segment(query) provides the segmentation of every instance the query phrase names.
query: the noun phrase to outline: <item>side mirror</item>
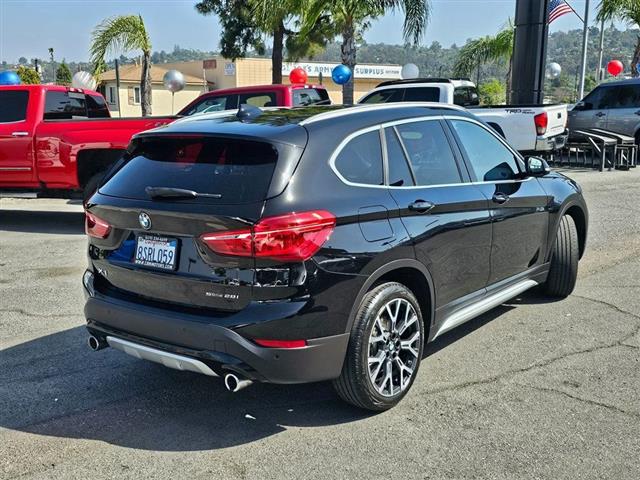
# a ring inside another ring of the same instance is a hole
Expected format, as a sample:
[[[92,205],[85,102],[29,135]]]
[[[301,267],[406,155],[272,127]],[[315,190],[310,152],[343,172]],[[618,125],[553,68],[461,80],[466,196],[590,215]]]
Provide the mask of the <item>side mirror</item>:
[[[548,164],[544,159],[537,157],[531,157],[526,158],[526,171],[528,175],[533,176],[542,176],[550,172],[551,170]]]
[[[577,102],[572,110],[579,111],[591,110],[593,107],[591,103],[587,103],[583,101]]]

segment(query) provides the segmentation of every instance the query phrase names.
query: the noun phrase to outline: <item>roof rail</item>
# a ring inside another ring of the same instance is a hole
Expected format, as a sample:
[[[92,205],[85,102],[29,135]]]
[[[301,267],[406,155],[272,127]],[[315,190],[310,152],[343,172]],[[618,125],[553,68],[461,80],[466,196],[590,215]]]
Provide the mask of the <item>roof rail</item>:
[[[298,123],[302,126],[320,121],[349,115],[362,112],[380,110],[404,108],[413,108],[418,107],[429,108],[446,109],[465,112],[464,108],[457,105],[435,102],[394,102],[390,103],[368,104],[359,104],[339,110],[334,110],[327,112],[316,114]]]
[[[469,78],[463,77],[439,78],[435,77],[433,78],[415,78],[411,79],[391,80],[385,81],[377,85],[376,88],[385,86],[398,85],[408,84],[423,83],[450,83],[453,81],[471,81]]]

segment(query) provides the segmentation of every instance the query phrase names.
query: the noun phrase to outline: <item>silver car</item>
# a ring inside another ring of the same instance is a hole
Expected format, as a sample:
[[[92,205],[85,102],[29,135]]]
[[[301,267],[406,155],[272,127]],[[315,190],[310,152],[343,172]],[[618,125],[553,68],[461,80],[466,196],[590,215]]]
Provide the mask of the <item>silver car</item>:
[[[599,128],[637,138],[635,143],[640,144],[640,79],[629,79],[601,84],[592,91],[569,112],[569,130],[575,130]]]

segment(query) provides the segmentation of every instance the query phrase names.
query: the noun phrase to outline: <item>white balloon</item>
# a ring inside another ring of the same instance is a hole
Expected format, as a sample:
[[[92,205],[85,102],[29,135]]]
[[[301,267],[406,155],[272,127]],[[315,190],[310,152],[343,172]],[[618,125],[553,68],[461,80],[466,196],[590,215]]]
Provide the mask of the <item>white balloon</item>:
[[[177,70],[169,70],[164,74],[163,79],[163,83],[166,89],[172,93],[175,93],[182,90],[185,86],[185,82],[183,74]]]
[[[555,79],[559,77],[561,73],[562,69],[560,65],[558,63],[552,62],[547,65],[546,73],[546,77],[549,79]]]
[[[411,63],[407,63],[402,67],[401,72],[401,78],[404,79],[410,79],[417,78],[419,75],[419,69],[415,64]]]
[[[97,83],[95,79],[89,72],[83,71],[79,71],[73,75],[72,80],[72,86],[80,89],[95,90]]]

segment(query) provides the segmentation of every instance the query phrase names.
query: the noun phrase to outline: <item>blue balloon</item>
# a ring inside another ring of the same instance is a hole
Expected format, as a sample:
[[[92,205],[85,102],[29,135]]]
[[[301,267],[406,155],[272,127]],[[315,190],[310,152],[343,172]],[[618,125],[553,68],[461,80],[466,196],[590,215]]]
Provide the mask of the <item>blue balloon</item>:
[[[341,64],[332,69],[332,78],[335,83],[339,85],[346,84],[351,79],[352,73],[349,67],[343,64]]]
[[[7,70],[0,72],[0,85],[18,85],[22,82],[16,72]]]

